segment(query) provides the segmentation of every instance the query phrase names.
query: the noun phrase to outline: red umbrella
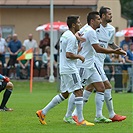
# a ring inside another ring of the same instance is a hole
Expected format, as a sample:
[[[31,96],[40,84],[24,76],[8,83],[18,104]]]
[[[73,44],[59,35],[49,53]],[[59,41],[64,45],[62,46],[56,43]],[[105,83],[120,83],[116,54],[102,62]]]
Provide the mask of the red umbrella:
[[[133,27],[129,27],[131,28],[127,28],[123,30],[116,32],[116,36],[119,37],[123,36],[128,37],[133,37]]]
[[[63,22],[57,21],[59,22],[53,22],[53,30],[55,30],[64,31],[68,29],[68,27],[66,23],[67,22]],[[46,23],[48,24],[45,24],[36,28],[36,31],[42,30],[47,31],[49,31],[51,27],[50,23]]]

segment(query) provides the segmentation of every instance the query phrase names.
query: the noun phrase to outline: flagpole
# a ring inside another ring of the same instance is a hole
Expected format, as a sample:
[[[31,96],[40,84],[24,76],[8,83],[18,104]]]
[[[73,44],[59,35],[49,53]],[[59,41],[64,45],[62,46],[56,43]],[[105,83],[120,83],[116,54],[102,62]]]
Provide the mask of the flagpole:
[[[31,59],[30,68],[30,93],[32,93],[32,89],[33,81],[32,83],[33,79],[33,58]]]
[[[53,0],[50,0],[50,26],[51,24],[50,28],[51,26],[50,33],[51,31],[50,38],[51,38],[50,45],[50,53],[51,51],[50,58],[50,73],[49,82],[54,82],[55,80],[55,78],[53,74],[53,66],[54,60],[54,56],[53,52],[54,54],[53,46],[54,48],[53,41]]]

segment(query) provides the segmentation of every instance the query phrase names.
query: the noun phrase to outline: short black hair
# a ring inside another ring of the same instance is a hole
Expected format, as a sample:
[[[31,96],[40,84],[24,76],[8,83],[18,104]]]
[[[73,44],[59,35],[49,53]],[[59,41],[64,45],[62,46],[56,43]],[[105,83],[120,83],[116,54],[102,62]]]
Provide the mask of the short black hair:
[[[102,6],[99,11],[100,17],[102,17],[102,14],[106,14],[107,13],[107,9],[110,10],[112,10],[108,7],[106,7]]]
[[[71,15],[67,17],[67,24],[70,30],[71,27],[72,29],[72,25],[73,23],[76,24],[77,23],[77,19],[81,16],[75,15]]]
[[[95,20],[97,14],[98,16],[99,14],[99,12],[95,11],[90,12],[87,16],[87,23],[90,24],[91,19]]]

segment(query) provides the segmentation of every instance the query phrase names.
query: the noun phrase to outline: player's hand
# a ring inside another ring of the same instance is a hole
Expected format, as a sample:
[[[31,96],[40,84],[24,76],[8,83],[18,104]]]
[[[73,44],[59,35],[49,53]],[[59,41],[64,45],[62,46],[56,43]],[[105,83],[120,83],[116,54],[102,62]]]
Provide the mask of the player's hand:
[[[81,44],[82,42],[86,42],[86,39],[84,37],[80,37]]]
[[[86,59],[82,56],[79,57],[79,58],[82,62],[82,64],[85,60]]]
[[[125,56],[123,57],[127,56],[127,52],[123,51],[125,50],[119,50],[124,54],[121,54]]]
[[[5,77],[2,79],[6,82],[9,82],[10,80],[10,78],[6,77]]]
[[[116,48],[118,49],[115,49],[115,53],[118,54],[126,56],[127,54],[125,51],[120,48]]]

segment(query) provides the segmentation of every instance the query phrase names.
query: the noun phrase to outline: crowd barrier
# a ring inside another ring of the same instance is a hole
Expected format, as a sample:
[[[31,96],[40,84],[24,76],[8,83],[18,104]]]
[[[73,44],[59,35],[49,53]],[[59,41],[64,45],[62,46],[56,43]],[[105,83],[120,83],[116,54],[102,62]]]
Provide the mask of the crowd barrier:
[[[127,88],[123,88],[122,81],[122,77],[124,73],[122,73],[122,66],[123,64],[121,63],[105,63],[104,65],[104,69],[107,76],[110,82],[111,79],[111,83],[112,82],[114,86],[113,87],[115,91],[131,90],[132,93],[133,91],[133,64],[128,63],[124,63],[125,66],[126,65],[131,65],[131,67],[128,71],[128,75],[129,77],[128,81],[127,85],[128,84]],[[45,76],[47,72],[46,67],[43,66],[45,65],[42,65],[38,67],[37,67],[34,65],[33,77],[45,77]],[[56,77],[58,82],[60,81],[59,72],[58,66],[57,68],[54,68],[54,76]],[[34,53],[34,62],[37,61],[41,61],[42,54],[36,55]],[[113,66],[118,69],[116,73],[113,76],[110,70],[110,68]],[[9,56],[9,54],[5,54],[6,60],[6,62],[8,62]],[[17,68],[12,68],[15,69]]]
[[[125,90],[131,92],[133,92],[133,64],[129,63],[123,63],[125,64],[121,63],[105,63],[104,65],[104,69],[107,76],[109,80],[112,80],[113,78],[114,84],[114,90],[116,90],[116,92],[118,91],[122,91]],[[125,73],[122,73],[123,68],[122,70],[123,65],[128,66],[130,65],[132,67],[128,67],[127,71],[128,73],[128,77],[127,88],[124,88],[123,86],[123,82],[122,84],[123,80],[123,77]],[[118,68],[117,72],[113,75],[112,74],[110,70],[110,69],[113,65],[114,67]],[[108,70],[107,68],[108,66]]]

